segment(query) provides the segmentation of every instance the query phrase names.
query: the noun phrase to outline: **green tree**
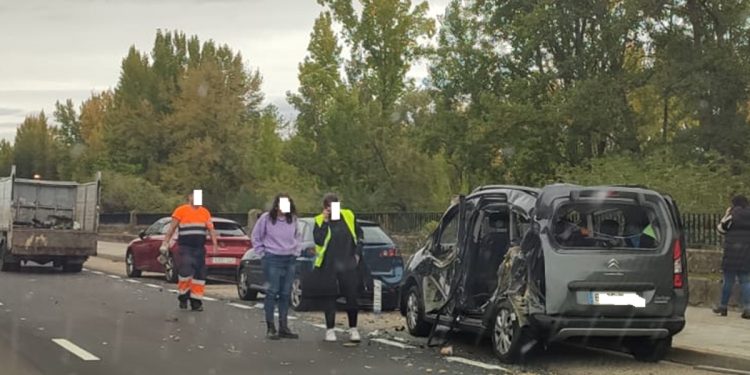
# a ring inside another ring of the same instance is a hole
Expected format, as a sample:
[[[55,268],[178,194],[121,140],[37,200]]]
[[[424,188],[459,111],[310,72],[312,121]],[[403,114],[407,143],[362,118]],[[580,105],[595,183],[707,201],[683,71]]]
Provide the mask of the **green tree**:
[[[42,112],[37,115],[29,115],[19,127],[17,131],[15,142],[13,149],[13,161],[17,168],[16,170],[17,176],[24,178],[31,178],[38,174],[41,178],[51,180],[58,179],[59,175],[58,170],[58,158],[61,154],[62,145],[57,141],[55,129],[49,126],[47,116]]]

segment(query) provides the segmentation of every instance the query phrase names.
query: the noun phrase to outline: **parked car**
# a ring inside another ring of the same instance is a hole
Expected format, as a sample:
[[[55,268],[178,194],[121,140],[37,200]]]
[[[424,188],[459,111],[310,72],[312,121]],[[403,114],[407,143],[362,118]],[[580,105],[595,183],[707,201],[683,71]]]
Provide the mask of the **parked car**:
[[[158,263],[159,248],[163,241],[171,223],[171,217],[165,217],[157,221],[144,231],[140,233],[139,238],[134,240],[126,248],[126,272],[129,277],[140,277],[143,272],[151,272],[164,273],[166,281],[176,283],[178,276],[176,266],[179,262],[179,254],[176,243],[177,233],[174,235],[166,265]],[[218,238],[219,249],[214,249],[210,240],[206,240],[206,264],[209,278],[234,282],[236,270],[241,258],[251,246],[250,239],[240,224],[230,220],[218,218],[212,219]]]
[[[688,293],[685,241],[677,205],[671,197],[645,188],[620,186],[586,187],[567,185],[551,185],[541,190],[508,186],[481,187],[448,209],[439,226],[426,243],[408,262],[402,290],[402,311],[411,335],[428,336],[436,323],[491,336],[494,351],[501,361],[511,363],[520,360],[533,343],[548,343],[571,339],[613,339],[641,361],[657,361],[664,357],[671,345],[672,337],[684,328]]]
[[[382,283],[382,304],[383,310],[394,310],[398,308],[399,298],[399,288],[404,272],[404,263],[399,251],[390,237],[374,222],[361,220],[357,220],[363,231],[364,237],[363,260],[364,265],[362,273],[363,287],[360,293],[360,305],[364,307],[372,307],[373,299],[373,279],[379,279]],[[314,218],[301,218],[298,222],[299,230],[302,235],[302,253],[297,259],[297,274],[293,283],[291,302],[292,309],[304,311],[305,307],[301,299],[301,292],[303,285],[301,285],[302,276],[313,269],[313,262],[315,258],[315,247],[313,238]],[[241,264],[237,269],[238,291],[239,297],[244,300],[257,300],[257,294],[264,291],[264,279],[261,264],[261,258],[251,250],[243,256]]]

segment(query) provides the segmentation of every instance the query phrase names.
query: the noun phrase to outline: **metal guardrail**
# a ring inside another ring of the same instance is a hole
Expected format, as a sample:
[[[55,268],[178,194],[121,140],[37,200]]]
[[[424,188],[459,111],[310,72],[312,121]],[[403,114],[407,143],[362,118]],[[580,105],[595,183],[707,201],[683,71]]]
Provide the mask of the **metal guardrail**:
[[[367,213],[361,212],[356,214],[360,219],[373,221],[379,224],[387,233],[402,234],[412,234],[420,232],[428,223],[441,220],[442,212],[401,212],[379,213]],[[722,215],[718,214],[687,213],[682,215],[683,224],[685,229],[688,246],[695,247],[715,247],[721,245],[721,237],[716,231],[716,226]],[[106,225],[120,224],[127,225],[147,226],[159,219],[171,215],[167,213],[108,213],[100,214],[100,223]],[[230,219],[245,225],[248,220],[248,213],[215,213],[214,216]],[[301,216],[305,217],[314,215],[302,212]]]

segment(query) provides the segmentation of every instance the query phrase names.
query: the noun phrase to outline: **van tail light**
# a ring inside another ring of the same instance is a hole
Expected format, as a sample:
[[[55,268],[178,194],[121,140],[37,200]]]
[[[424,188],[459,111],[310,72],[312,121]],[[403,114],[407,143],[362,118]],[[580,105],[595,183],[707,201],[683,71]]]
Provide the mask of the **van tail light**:
[[[391,249],[384,250],[380,252],[379,256],[385,258],[389,258],[396,257],[400,256],[400,255],[399,251],[395,248],[391,248]]]
[[[673,250],[673,287],[676,289],[681,289],[684,285],[683,268],[682,264],[683,252],[681,241],[678,239],[674,241]]]

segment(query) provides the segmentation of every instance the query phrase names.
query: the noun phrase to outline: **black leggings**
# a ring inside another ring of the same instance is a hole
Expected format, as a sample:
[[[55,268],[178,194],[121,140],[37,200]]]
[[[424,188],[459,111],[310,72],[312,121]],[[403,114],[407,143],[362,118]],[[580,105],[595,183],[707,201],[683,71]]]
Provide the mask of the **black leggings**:
[[[346,298],[346,308],[348,319],[349,327],[353,328],[357,327],[357,323],[359,307],[357,300],[360,281],[358,272],[355,268],[354,270],[343,271],[336,274],[341,294]],[[336,298],[331,298],[327,304],[325,312],[326,328],[333,329],[335,325],[335,316],[337,308]]]

